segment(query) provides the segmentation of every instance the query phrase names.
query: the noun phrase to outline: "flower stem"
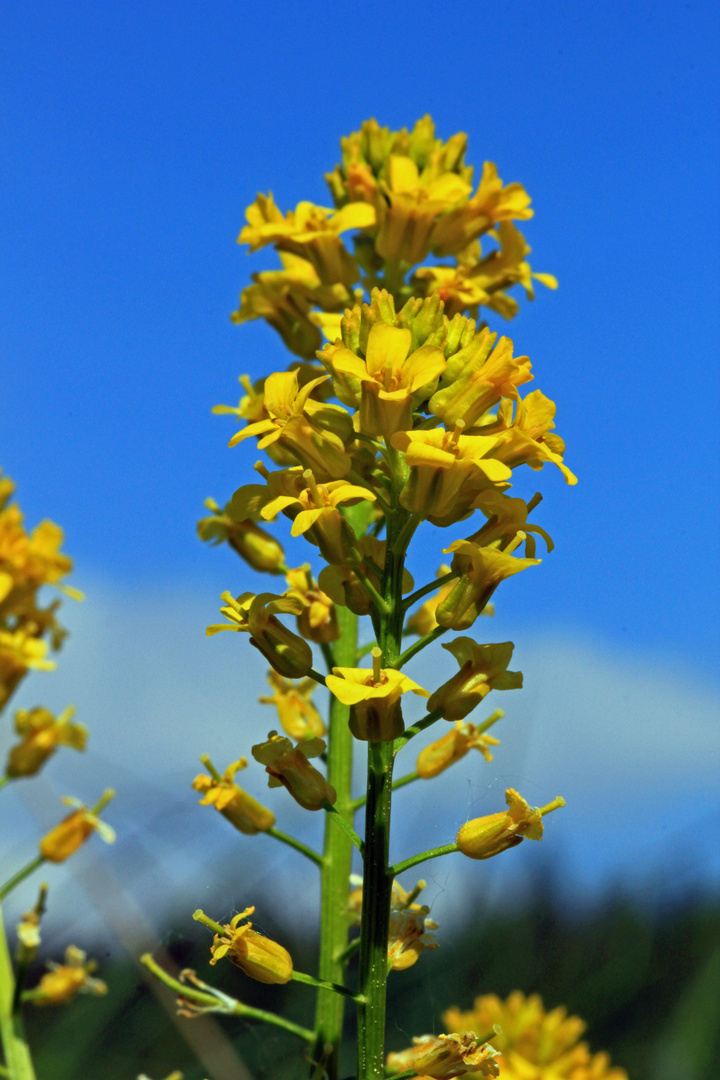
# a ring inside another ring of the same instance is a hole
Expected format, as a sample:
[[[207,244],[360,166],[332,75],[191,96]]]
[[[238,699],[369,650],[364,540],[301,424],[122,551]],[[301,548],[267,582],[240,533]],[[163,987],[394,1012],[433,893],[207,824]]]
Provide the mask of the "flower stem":
[[[13,971],[4,931],[4,923],[0,912],[0,1034],[8,1077],[12,1080],[35,1080],[35,1074],[28,1044],[25,1037],[23,1019],[20,1011],[13,1012],[13,1004],[15,989]]]
[[[45,862],[45,857],[40,854],[8,880],[0,889],[0,900],[4,899],[12,890],[30,875]]]
[[[395,865],[390,868],[390,874],[394,877],[408,869],[424,862],[459,850],[456,841],[437,848],[429,850],[411,857]]]
[[[353,847],[348,838],[336,825],[341,822],[352,828],[351,796],[353,739],[348,726],[349,707],[330,694],[327,763],[327,780],[336,789],[335,822],[329,819],[335,815],[326,814],[321,881],[320,950],[318,969],[320,978],[335,983],[343,983],[347,964],[346,950],[350,917],[348,909],[348,896]],[[345,999],[329,990],[320,989],[317,995],[315,1022],[316,1039],[313,1057],[317,1060],[323,1059],[328,1080],[337,1080],[345,1012]],[[357,616],[344,607],[337,605],[337,616],[341,635],[333,644],[334,659],[338,666],[352,667],[356,664],[357,640]]]
[[[429,593],[437,591],[444,585],[458,576],[457,572],[451,571],[444,575],[427,584],[413,593],[403,601],[403,606],[406,611],[412,606],[419,600]]]
[[[396,754],[401,749],[413,738],[418,734],[425,730],[439,719],[441,718],[441,711],[439,709],[429,713],[419,721],[407,728],[403,734],[394,741],[394,749]]]
[[[215,997],[214,994],[196,990],[171,976],[157,964],[150,954],[144,954],[139,960],[149,972],[170,989],[183,998],[213,1011],[224,1011],[234,1015],[256,1020],[282,1028],[309,1043],[314,1042],[314,1032],[270,1012],[250,1006],[229,997],[223,993],[222,998]]]
[[[362,1000],[361,996],[344,986],[331,981],[319,979],[313,976],[293,970],[291,980],[302,983],[346,997],[348,997],[356,1001]]]
[[[323,856],[311,848],[295,838],[279,830],[273,826],[266,830],[267,834],[293,848],[321,867],[324,865],[324,861]]]
[[[392,666],[399,670],[416,654],[445,633],[450,628],[442,626],[438,626],[429,633],[425,635],[402,653],[396,660]]]
[[[336,809],[335,807],[325,800],[324,808],[329,816],[345,834],[358,851],[363,855],[365,845],[353,828]]]

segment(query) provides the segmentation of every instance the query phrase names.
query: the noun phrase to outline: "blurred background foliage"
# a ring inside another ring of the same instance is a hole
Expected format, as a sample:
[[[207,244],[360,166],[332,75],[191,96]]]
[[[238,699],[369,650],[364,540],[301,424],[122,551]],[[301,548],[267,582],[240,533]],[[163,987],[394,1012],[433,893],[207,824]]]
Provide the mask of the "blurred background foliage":
[[[609,895],[599,907],[573,910],[566,905],[561,876],[545,873],[535,881],[530,900],[521,910],[483,912],[481,903],[443,939],[442,947],[407,972],[390,977],[388,1048],[401,1049],[416,1032],[442,1031],[441,1012],[452,1003],[468,1009],[477,994],[493,992],[503,997],[515,989],[541,994],[547,1009],[562,1004],[588,1022],[586,1036],[593,1050],[606,1049],[634,1080],[716,1080],[720,1073],[720,904],[701,894],[670,905],[657,905],[623,894]],[[141,1072],[160,1080],[177,1067],[187,1080],[230,1080],[296,1080],[299,1074],[298,1040],[259,1026],[218,1017],[211,1021],[177,1018],[170,991],[148,985],[136,960],[120,955],[109,956],[100,941],[90,955],[107,957],[100,972],[111,988],[105,999],[80,999],[70,1009],[34,1011],[29,1018],[39,1077],[55,1080],[133,1080]],[[209,969],[207,944],[172,931],[161,946],[180,968],[188,967],[248,1004],[284,1011],[299,1022],[311,1024],[313,995],[302,986],[266,987],[248,979],[230,965]],[[284,940],[301,970],[312,970],[314,940]],[[262,929],[273,936],[273,897],[258,898],[258,907],[266,913]],[[219,1027],[246,1067],[228,1065],[229,1046],[217,1036]],[[347,1073],[352,1070],[353,1029],[347,1026]],[[179,910],[171,925],[189,927],[188,913]],[[219,898],[208,910],[222,910],[226,902]]]

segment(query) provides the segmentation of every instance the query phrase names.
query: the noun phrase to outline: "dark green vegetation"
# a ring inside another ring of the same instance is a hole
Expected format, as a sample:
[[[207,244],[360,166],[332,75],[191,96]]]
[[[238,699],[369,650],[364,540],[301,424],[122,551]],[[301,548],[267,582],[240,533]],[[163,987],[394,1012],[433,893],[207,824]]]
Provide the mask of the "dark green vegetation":
[[[720,1074],[720,906],[699,900],[652,917],[624,899],[609,900],[602,909],[569,917],[547,893],[539,893],[526,911],[505,916],[496,914],[444,936],[441,950],[423,956],[413,969],[390,975],[388,1040],[391,1050],[407,1046],[411,1035],[442,1030],[440,1016],[447,1004],[469,1007],[475,994],[493,991],[503,996],[516,988],[541,994],[548,1008],[563,1004],[589,1021],[588,1038],[593,1049],[607,1049],[633,1080],[716,1080]],[[133,1080],[143,1071],[153,1080],[162,1080],[175,1068],[183,1070],[186,1080],[249,1080],[295,1080],[308,1074],[299,1064],[300,1044],[286,1034],[220,1017],[214,1019],[240,1055],[248,1071],[222,1072],[202,1067],[180,1032],[193,1029],[194,1038],[211,1046],[214,1032],[203,1030],[203,1022],[184,1019],[178,1029],[146,984],[140,968],[119,959],[100,972],[111,987],[108,998],[79,1000],[70,1008],[32,1012],[29,1027],[39,1080]],[[180,966],[190,966],[222,988],[249,1003],[274,1010],[285,1009],[293,1019],[311,1025],[314,996],[302,986],[263,987],[228,965],[208,968],[208,950],[171,937],[166,947]],[[301,970],[312,970],[312,944],[286,942]],[[349,1052],[346,1072],[351,1075],[353,1056]],[[161,987],[166,1005],[172,995]],[[348,1030],[348,1049],[354,1034]]]

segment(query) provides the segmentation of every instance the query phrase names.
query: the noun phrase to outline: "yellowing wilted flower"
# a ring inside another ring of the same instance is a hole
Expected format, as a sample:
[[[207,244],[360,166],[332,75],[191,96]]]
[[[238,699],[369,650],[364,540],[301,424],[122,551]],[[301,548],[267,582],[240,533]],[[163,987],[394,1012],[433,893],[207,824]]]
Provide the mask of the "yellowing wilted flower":
[[[308,643],[285,627],[276,617],[276,613],[300,615],[303,609],[302,601],[295,597],[280,596],[270,593],[253,594],[245,593],[235,599],[228,591],[220,595],[226,605],[220,609],[230,623],[209,626],[206,631],[207,637],[226,630],[249,632],[251,642],[266,658],[279,674],[291,678],[302,677],[312,666],[312,652]]]
[[[50,970],[43,976],[37,988],[27,995],[33,1004],[39,1007],[66,1004],[80,992],[100,996],[107,994],[107,985],[91,975],[97,968],[95,961],[87,961],[85,952],[72,945],[66,949],[64,965],[50,961],[47,966]]]
[[[413,904],[405,908],[391,908],[389,926],[388,949],[388,959],[392,970],[405,970],[416,963],[422,951],[426,949],[438,949],[439,945],[433,932],[438,926],[429,916],[430,908],[426,905],[421,906]]]
[[[198,791],[204,793],[204,798],[199,801],[201,805],[213,805],[237,829],[244,834],[252,835],[269,830],[275,824],[275,815],[237,785],[234,781],[235,774],[247,766],[247,759],[242,758],[230,764],[221,777],[199,774],[195,779],[192,786]]]
[[[268,417],[248,425],[233,436],[229,445],[234,446],[248,437],[258,436],[258,449],[266,449],[276,442],[295,457],[306,468],[311,468],[319,479],[337,479],[345,476],[353,464],[345,449],[345,444],[353,438],[352,422],[348,413],[341,407],[317,401],[310,396],[315,388],[327,380],[327,376],[312,380],[300,388],[297,371],[272,373],[264,384],[264,409]]]
[[[457,835],[457,842],[459,850],[468,857],[475,859],[487,859],[517,845],[525,838],[536,840],[542,839],[543,831],[542,816],[566,804],[562,797],[558,797],[545,807],[533,809],[514,789],[507,789],[506,796],[508,810],[469,821],[461,827]]]
[[[253,913],[255,909],[252,905],[235,916],[228,925],[224,925],[225,935],[215,934],[211,949],[212,957],[209,963],[214,964],[225,956],[252,978],[266,984],[285,984],[291,979],[293,971],[292,957],[284,947],[253,930],[251,921],[239,926],[240,921]]]
[[[15,716],[15,730],[22,740],[9,750],[6,767],[6,775],[13,778],[34,775],[59,746],[68,746],[81,751],[85,749],[87,737],[87,731],[85,727],[72,721],[75,710],[71,705],[56,718],[49,710],[39,707],[29,710],[18,711]]]
[[[401,735],[404,729],[400,699],[402,694],[410,691],[421,697],[429,697],[429,693],[404,674],[394,669],[380,669],[380,649],[373,649],[373,669],[346,668],[334,667],[331,675],[326,676],[326,685],[333,695],[350,708],[349,726],[354,736],[362,741],[388,741]]]
[[[298,630],[304,639],[320,644],[329,643],[338,639],[340,634],[334,603],[317,585],[312,578],[310,564],[306,563],[301,567],[287,571],[286,580],[290,588],[285,595],[299,598],[304,606],[297,618]]]
[[[426,344],[411,352],[412,336],[411,330],[376,322],[370,330],[367,341],[365,361],[343,345],[328,346],[318,355],[330,372],[348,388],[360,405],[360,431],[370,435],[383,435],[388,442],[394,433],[412,427],[412,412],[416,404],[430,396],[446,364],[442,350],[434,345]]]
[[[472,1032],[467,1031],[461,1034],[442,1034],[438,1037],[428,1036],[413,1039],[414,1046],[408,1050],[388,1055],[387,1066],[391,1072],[404,1072],[413,1068],[418,1076],[432,1078],[436,1080],[446,1080],[472,1073],[482,1077],[497,1077],[499,1073],[498,1063],[494,1060],[499,1053],[490,1044],[484,1043]]]
[[[460,665],[459,672],[435,691],[428,701],[428,711],[441,709],[443,719],[456,721],[464,719],[483,699],[493,689],[504,690],[520,688],[522,684],[522,673],[508,671],[507,667],[512,657],[514,646],[511,642],[481,645],[466,637],[460,637],[442,646],[453,655]]]
[[[213,514],[198,521],[197,531],[201,540],[217,545],[225,542],[254,569],[260,572],[278,574],[282,572],[285,564],[285,556],[282,546],[276,539],[250,519],[235,521],[232,515],[230,503],[223,511],[213,499],[207,499],[205,505]]]
[[[317,769],[312,766],[308,759],[312,757],[319,757],[326,749],[326,743],[320,738],[303,739],[295,748],[290,740],[271,731],[266,742],[252,746],[252,755],[259,762],[264,765],[269,776],[268,787],[284,786],[301,806],[308,810],[315,811],[323,808],[325,801],[334,804],[338,794]]]
[[[443,553],[454,553],[452,568],[458,575],[448,593],[438,605],[435,613],[438,624],[455,630],[464,630],[470,627],[481,612],[502,580],[531,566],[539,565],[540,560],[516,557],[511,554],[513,546],[525,539],[525,534],[519,533],[516,541],[503,551],[493,547],[480,546],[470,540],[457,540],[446,549]]]
[[[625,1070],[611,1065],[608,1054],[591,1054],[587,1043],[579,1041],[586,1027],[585,1021],[576,1016],[568,1016],[566,1008],[560,1007],[546,1012],[539,994],[527,996],[516,990],[505,1001],[492,994],[476,997],[472,1010],[464,1011],[454,1007],[443,1013],[443,1022],[451,1029],[484,1032],[496,1027],[501,1029],[493,1039],[503,1056],[499,1059],[502,1080],[526,1080],[531,1077],[541,1080],[628,1080]]]
[[[69,858],[95,831],[107,844],[115,841],[115,831],[99,818],[99,813],[114,796],[114,791],[108,789],[94,808],[90,811],[78,800],[71,797],[64,797],[62,801],[67,805],[76,806],[75,810],[40,840],[40,853],[47,860],[53,862],[62,862]]]
[[[492,760],[491,746],[499,745],[499,740],[485,733],[488,727],[504,716],[503,710],[497,709],[479,728],[469,721],[459,720],[451,731],[422,750],[417,759],[416,770],[421,778],[428,779],[435,777],[456,762],[464,758],[471,749],[478,749],[488,763]]]
[[[294,683],[284,679],[275,672],[271,670],[268,674],[268,681],[274,692],[272,696],[260,696],[259,701],[264,704],[273,705],[277,708],[279,720],[284,731],[293,739],[300,740],[316,737],[322,737],[326,732],[326,727],[317,709],[310,699],[317,684],[311,677]]]

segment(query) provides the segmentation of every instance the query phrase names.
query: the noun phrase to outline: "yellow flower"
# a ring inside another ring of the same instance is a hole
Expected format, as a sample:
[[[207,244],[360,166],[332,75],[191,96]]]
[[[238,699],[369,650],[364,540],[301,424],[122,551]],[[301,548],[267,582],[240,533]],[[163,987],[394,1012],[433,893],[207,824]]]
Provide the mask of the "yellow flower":
[[[301,638],[288,629],[276,618],[276,614],[301,614],[304,605],[298,598],[267,593],[255,594],[247,592],[236,598],[226,591],[220,595],[226,605],[220,609],[230,623],[209,626],[206,630],[207,637],[226,630],[250,633],[250,643],[260,651],[279,674],[289,678],[302,677],[312,666],[312,652],[310,646]]]
[[[281,544],[272,536],[250,519],[235,520],[232,515],[232,507],[230,503],[223,512],[213,499],[207,499],[205,505],[213,514],[198,521],[197,529],[200,539],[218,545],[225,542],[256,571],[277,574],[282,572],[285,562],[285,555]]]
[[[459,1034],[443,1034],[437,1037],[427,1036],[413,1039],[414,1047],[405,1051],[389,1054],[387,1060],[388,1069],[392,1072],[404,1072],[413,1068],[419,1077],[437,1080],[449,1080],[472,1072],[483,1077],[497,1077],[499,1073],[498,1063],[494,1060],[498,1053],[489,1043],[482,1043],[472,1031]]]
[[[513,342],[504,336],[493,347],[497,336],[484,329],[476,337],[471,344],[451,357],[442,380],[442,387],[430,398],[429,409],[449,428],[453,428],[460,419],[468,429],[503,397],[519,400],[517,387],[532,379],[529,357],[513,357]]]
[[[94,961],[87,961],[85,952],[72,945],[67,948],[65,955],[65,963],[61,965],[50,961],[47,966],[50,970],[42,978],[37,988],[30,992],[29,997],[33,1004],[39,1007],[66,1004],[79,993],[87,993],[100,996],[107,994],[107,987],[104,982],[91,976],[98,966]]]
[[[488,431],[498,431],[500,440],[494,454],[511,468],[527,463],[534,470],[540,470],[546,462],[551,462],[559,468],[568,484],[575,485],[578,478],[563,464],[564,441],[553,433],[556,405],[539,391],[534,391],[517,403],[513,419],[513,407],[510,401],[502,402],[498,410],[497,422],[488,427]]]
[[[334,805],[338,794],[317,769],[307,759],[320,756],[326,749],[326,743],[320,738],[303,739],[295,748],[290,740],[271,731],[266,742],[252,746],[252,755],[259,762],[264,765],[269,776],[268,787],[284,786],[303,808],[313,811],[322,809],[326,801]]]
[[[516,990],[504,1001],[493,994],[476,997],[472,1011],[462,1011],[455,1007],[444,1012],[443,1021],[450,1029],[486,1032],[496,1025],[502,1029],[493,1040],[503,1055],[500,1061],[500,1074],[503,1080],[526,1080],[531,1077],[535,1080],[628,1080],[625,1070],[611,1066],[608,1054],[590,1054],[587,1043],[579,1042],[587,1024],[577,1016],[568,1016],[565,1008],[559,1007],[547,1012],[539,995],[527,996]]]
[[[22,630],[7,631],[0,628],[0,709],[4,706],[20,682],[30,669],[41,670],[55,670],[55,662],[47,659],[47,642],[36,636],[27,633]]]
[[[392,884],[388,945],[388,960],[392,970],[404,970],[416,963],[423,949],[437,949],[439,945],[433,931],[437,929],[437,924],[429,918],[430,906],[417,904],[413,901],[426,886],[426,881],[420,880],[411,892],[407,892],[395,879]],[[347,907],[354,925],[360,925],[363,893],[362,878],[351,874],[351,883],[357,886],[351,893]]]
[[[268,416],[243,428],[230,441],[231,448],[250,436],[258,436],[258,449],[266,449],[278,442],[280,447],[290,452],[306,468],[311,468],[320,480],[342,478],[350,469],[353,463],[345,450],[345,444],[353,438],[352,420],[344,408],[314,400],[310,395],[316,387],[322,385],[329,377],[325,376],[310,381],[300,388],[297,371],[272,373],[264,384],[264,408]]]
[[[204,774],[199,774],[193,782],[193,789],[204,793],[204,798],[199,801],[201,805],[213,805],[237,829],[244,834],[251,835],[267,831],[275,824],[275,815],[237,785],[234,781],[235,773],[247,767],[247,759],[241,758],[226,768],[221,780]]]
[[[335,603],[344,606],[357,615],[368,615],[372,609],[372,601],[365,587],[354,571],[353,566],[357,567],[370,581],[376,589],[380,591],[386,552],[386,542],[366,534],[358,540],[355,549],[360,560],[350,565],[337,562],[322,569],[318,578],[319,585]],[[402,594],[410,592],[414,587],[414,581],[409,572],[403,568]]]
[[[548,552],[553,551],[554,543],[545,530],[540,527],[527,522],[528,513],[543,499],[538,492],[529,503],[519,498],[513,498],[489,488],[478,495],[473,504],[472,509],[481,509],[488,519],[485,525],[468,539],[483,546],[496,545],[504,546],[512,543],[520,533],[525,537],[525,555],[529,558],[535,558],[536,544],[534,537],[528,534],[536,533],[544,539]]]
[[[460,207],[447,213],[438,223],[433,233],[433,252],[440,257],[457,254],[498,222],[514,220],[528,220],[534,215],[529,206],[531,199],[521,184],[514,183],[504,186],[493,163],[485,161],[481,180],[476,193]]]
[[[49,710],[39,707],[29,710],[18,711],[15,716],[15,730],[22,741],[9,750],[6,767],[6,775],[14,778],[34,775],[61,744],[81,751],[85,749],[87,737],[87,731],[85,727],[72,721],[75,710],[71,705],[56,718]]]
[[[504,551],[494,547],[480,546],[470,540],[458,540],[445,549],[443,553],[454,553],[452,570],[459,575],[446,597],[437,605],[436,618],[440,625],[456,630],[464,630],[471,626],[480,614],[501,581],[531,566],[538,565],[541,560],[516,557],[512,555],[512,549],[526,537],[522,532]]]
[[[435,691],[428,701],[428,711],[441,709],[443,718],[452,721],[462,720],[475,708],[492,689],[504,690],[520,688],[522,684],[522,673],[507,671],[507,666],[511,659],[514,647],[512,642],[479,645],[468,637],[460,637],[442,646],[453,655],[460,665],[459,672]]]
[[[468,857],[474,859],[487,859],[517,845],[525,838],[541,841],[543,833],[542,816],[566,804],[560,796],[543,808],[533,808],[513,789],[507,789],[506,796],[508,810],[469,821],[461,827],[457,835],[457,842],[459,850]]]
[[[442,350],[433,344],[423,345],[411,352],[412,334],[410,330],[378,321],[373,325],[368,334],[365,360],[343,345],[328,346],[318,355],[335,379],[339,378],[360,403],[360,431],[370,435],[383,435],[388,442],[395,432],[411,428],[413,408],[432,394],[441,373],[445,370],[446,363]]]
[[[272,196],[259,195],[256,201],[246,211],[248,225],[243,228],[238,239],[238,243],[248,243],[252,252],[269,243],[273,243],[281,250],[289,251],[310,261],[323,284],[333,285],[337,283],[350,286],[359,279],[358,267],[339,238],[341,233],[351,230],[368,228],[375,224],[375,209],[366,203],[353,203],[335,211],[305,201],[298,204],[295,210],[283,215],[274,203]]]
[[[380,669],[380,650],[376,648],[373,652],[373,669],[334,667],[332,674],[326,677],[326,684],[331,693],[344,704],[350,706],[350,730],[355,737],[363,741],[388,741],[401,735],[404,729],[400,699],[402,694],[410,691],[420,697],[429,697],[429,693],[404,674],[394,669]]]
[[[401,494],[401,504],[413,513],[420,513],[433,523],[447,525],[466,515],[478,491],[497,483],[504,483],[511,475],[510,468],[492,457],[496,441],[495,437],[463,436],[464,422],[460,419],[452,432],[440,428],[428,431],[401,431],[392,436],[392,446],[405,452],[405,460],[410,469],[409,478]]]
[[[40,853],[46,860],[58,863],[67,860],[95,831],[107,844],[115,841],[115,831],[100,818],[99,814],[104,807],[114,796],[114,792],[109,789],[104,794],[99,802],[92,810],[88,810],[79,800],[71,797],[63,797],[62,802],[77,808],[40,840]]]
[[[292,958],[285,948],[252,929],[252,922],[239,926],[240,921],[253,913],[255,909],[252,905],[235,916],[228,925],[223,926],[227,935],[215,934],[211,951],[212,957],[209,963],[214,964],[225,956],[252,978],[266,984],[285,984],[291,979],[293,971]]]
[[[281,725],[286,733],[296,741],[315,737],[322,737],[326,732],[326,727],[318,711],[310,699],[316,685],[313,679],[308,678],[295,683],[286,680],[271,670],[268,674],[268,681],[274,692],[272,696],[262,696],[258,699],[261,703],[275,705]]]
[[[499,745],[499,740],[484,733],[490,725],[504,716],[503,711],[498,709],[479,728],[470,722],[462,720],[456,722],[453,730],[421,751],[416,764],[416,770],[421,778],[428,779],[435,777],[461,759],[473,748],[479,750],[488,763],[492,760],[491,746]]]
[[[310,569],[310,563],[288,571],[285,579],[291,589],[284,595],[296,597],[303,603],[303,611],[297,616],[298,630],[304,639],[320,644],[331,642],[338,639],[340,634],[335,608],[332,600],[314,583]]]
[[[342,504],[356,505],[360,501],[375,501],[375,494],[363,487],[341,480],[318,484],[311,469],[293,468],[266,474],[267,485],[247,485],[236,491],[230,505],[232,515],[257,514],[265,520],[273,520],[281,511],[293,521],[291,532],[293,536],[305,535],[306,539],[318,546],[323,557],[330,563],[344,564],[349,561],[357,542],[354,533],[338,508]]]

